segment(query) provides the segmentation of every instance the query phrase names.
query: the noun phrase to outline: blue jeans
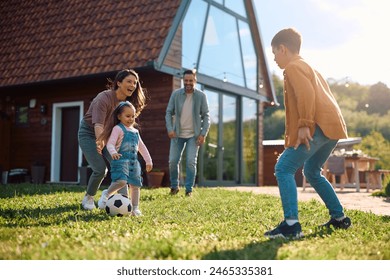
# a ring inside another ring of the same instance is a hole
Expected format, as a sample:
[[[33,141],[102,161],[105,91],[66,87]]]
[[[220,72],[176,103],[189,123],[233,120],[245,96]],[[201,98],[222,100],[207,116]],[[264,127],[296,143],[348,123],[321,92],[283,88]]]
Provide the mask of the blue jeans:
[[[112,159],[107,149],[105,147],[103,150],[103,156],[97,152],[96,139],[94,129],[87,124],[82,120],[80,126],[78,133],[78,137],[79,145],[88,163],[90,168],[92,169],[92,173],[88,181],[86,193],[92,196],[96,195],[97,191],[106,175],[108,170],[107,166],[111,161]],[[127,189],[122,192],[127,195]]]
[[[307,150],[306,146],[302,144],[295,150],[293,147],[286,148],[279,158],[275,166],[275,174],[278,183],[285,219],[298,219],[298,211],[297,188],[295,178],[296,171],[303,165],[303,172],[307,180],[319,195],[324,202],[329,211],[330,217],[335,218],[344,217],[343,208],[331,184],[321,173],[322,167],[337,144],[337,140],[331,140],[324,135],[321,129],[317,125],[313,137],[313,141],[310,142],[310,150]]]
[[[195,178],[197,170],[197,159],[199,147],[196,143],[196,137],[189,138],[172,138],[170,144],[169,165],[171,188],[175,189],[179,187],[179,168],[182,155],[184,149],[186,149],[186,173],[185,186],[186,192],[191,192],[195,182]]]

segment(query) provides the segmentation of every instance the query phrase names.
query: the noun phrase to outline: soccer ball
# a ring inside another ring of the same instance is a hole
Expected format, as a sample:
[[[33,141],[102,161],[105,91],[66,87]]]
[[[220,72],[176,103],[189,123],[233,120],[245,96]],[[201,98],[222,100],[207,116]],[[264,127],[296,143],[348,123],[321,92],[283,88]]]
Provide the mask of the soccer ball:
[[[127,196],[120,194],[114,194],[108,198],[105,209],[107,214],[111,216],[119,216],[119,217],[123,216],[130,215],[132,210],[132,206],[130,201]]]

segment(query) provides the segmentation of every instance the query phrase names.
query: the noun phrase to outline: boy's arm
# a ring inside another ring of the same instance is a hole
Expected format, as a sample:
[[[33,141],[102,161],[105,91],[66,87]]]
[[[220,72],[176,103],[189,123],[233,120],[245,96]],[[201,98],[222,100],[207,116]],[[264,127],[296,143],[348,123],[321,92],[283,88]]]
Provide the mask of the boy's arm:
[[[308,72],[305,68],[295,65],[291,65],[290,67],[286,67],[285,71],[289,82],[293,90],[292,92],[297,101],[297,109],[299,117],[298,123],[298,127],[308,127],[313,128],[315,124],[314,118],[316,109],[315,104],[315,90],[313,85],[315,77]]]

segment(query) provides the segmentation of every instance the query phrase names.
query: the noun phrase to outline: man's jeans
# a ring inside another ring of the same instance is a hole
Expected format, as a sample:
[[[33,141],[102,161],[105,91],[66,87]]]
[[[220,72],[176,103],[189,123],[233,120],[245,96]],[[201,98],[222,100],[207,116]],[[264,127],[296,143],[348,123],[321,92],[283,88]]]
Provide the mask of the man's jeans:
[[[170,143],[169,166],[170,174],[171,188],[179,188],[179,168],[182,155],[184,148],[186,151],[186,175],[185,184],[186,192],[191,192],[195,182],[195,178],[197,170],[197,159],[199,147],[196,143],[196,137],[189,138],[172,138]]]
[[[324,135],[321,129],[317,126],[313,137],[313,141],[310,142],[310,150],[307,150],[306,146],[302,143],[295,151],[294,147],[286,148],[279,158],[275,166],[275,174],[278,183],[285,219],[298,219],[298,211],[297,188],[295,178],[296,171],[303,165],[303,173],[307,180],[319,195],[327,207],[332,218],[338,218],[344,216],[343,208],[331,184],[321,173],[322,167],[337,144],[337,140],[331,140]]]

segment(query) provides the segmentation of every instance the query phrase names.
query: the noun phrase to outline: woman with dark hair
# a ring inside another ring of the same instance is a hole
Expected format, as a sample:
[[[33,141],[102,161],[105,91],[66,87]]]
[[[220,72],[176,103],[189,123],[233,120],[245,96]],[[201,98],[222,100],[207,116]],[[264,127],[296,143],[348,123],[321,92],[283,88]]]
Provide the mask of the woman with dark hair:
[[[80,147],[92,171],[87,186],[86,193],[82,201],[82,207],[87,210],[92,210],[96,208],[94,201],[94,197],[108,171],[105,159],[111,163],[111,157],[106,148],[104,148],[106,143],[102,143],[97,144],[97,140],[101,134],[112,113],[121,101],[128,101],[135,106],[135,117],[138,117],[141,112],[146,105],[146,99],[144,91],[140,84],[138,73],[131,69],[125,69],[118,72],[114,81],[109,80],[108,89],[98,94],[93,100],[88,110],[84,116],[81,122],[78,134],[78,139]]]

